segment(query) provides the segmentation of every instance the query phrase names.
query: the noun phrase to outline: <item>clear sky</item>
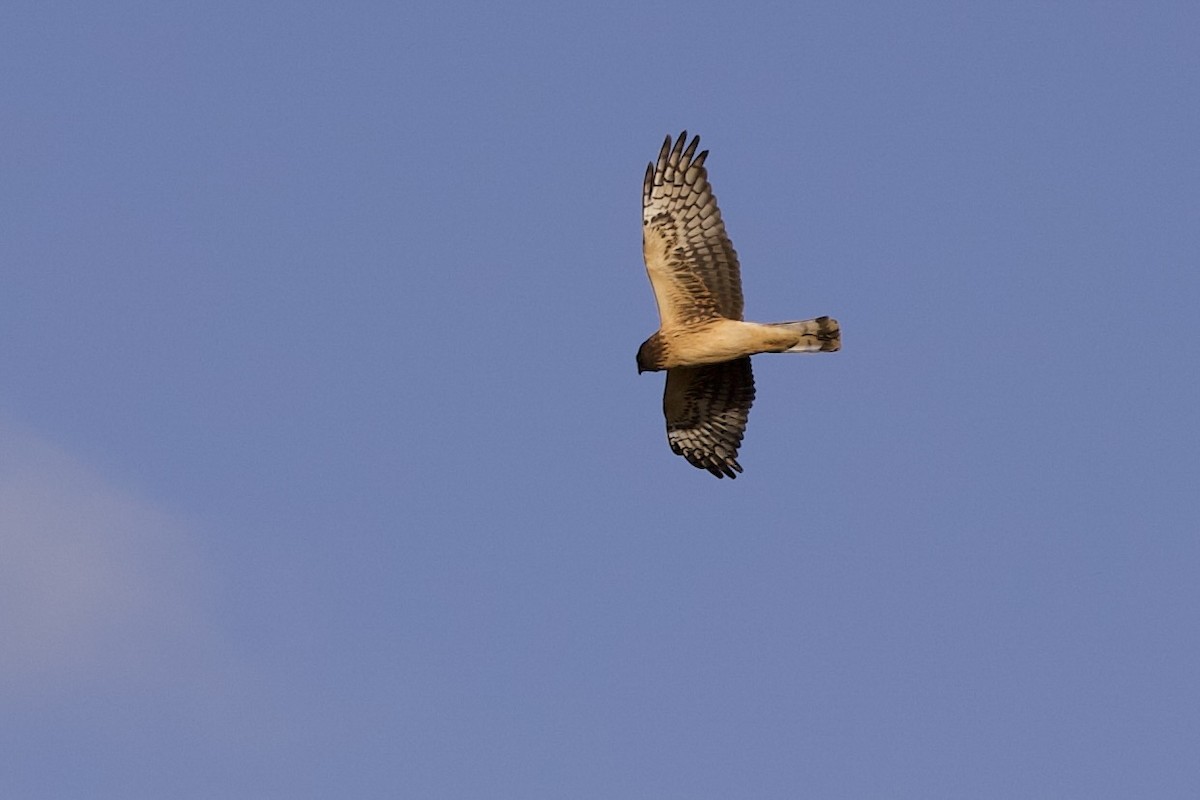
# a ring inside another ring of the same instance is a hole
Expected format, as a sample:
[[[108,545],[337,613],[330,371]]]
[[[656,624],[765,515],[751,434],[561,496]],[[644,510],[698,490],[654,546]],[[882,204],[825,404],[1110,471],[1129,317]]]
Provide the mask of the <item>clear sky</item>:
[[[7,798],[1059,798],[1200,797],[1200,7],[1193,3],[517,3],[8,3],[0,14],[0,745],[0,792]],[[845,347],[833,356],[761,356],[740,478],[720,482],[669,453],[660,411],[662,375],[636,375],[635,349],[658,324],[640,253],[640,183],[665,134],[700,133],[714,186],[742,265],[750,319],[839,318]]]

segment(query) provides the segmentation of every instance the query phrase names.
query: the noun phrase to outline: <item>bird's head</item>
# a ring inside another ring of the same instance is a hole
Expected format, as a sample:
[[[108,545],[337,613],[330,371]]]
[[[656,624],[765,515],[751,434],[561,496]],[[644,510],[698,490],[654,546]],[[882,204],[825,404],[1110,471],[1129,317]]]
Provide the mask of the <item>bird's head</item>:
[[[662,370],[665,352],[663,343],[660,335],[656,333],[640,345],[637,356],[638,373]]]

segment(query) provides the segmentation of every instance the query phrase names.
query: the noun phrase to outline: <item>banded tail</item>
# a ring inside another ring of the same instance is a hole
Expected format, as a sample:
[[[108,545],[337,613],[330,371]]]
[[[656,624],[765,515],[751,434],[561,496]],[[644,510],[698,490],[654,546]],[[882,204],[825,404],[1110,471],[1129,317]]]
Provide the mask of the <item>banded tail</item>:
[[[834,352],[839,350],[841,346],[840,328],[837,321],[827,316],[823,316],[815,319],[801,321],[770,323],[771,327],[783,328],[801,334],[799,343],[781,352],[794,353],[821,352]]]

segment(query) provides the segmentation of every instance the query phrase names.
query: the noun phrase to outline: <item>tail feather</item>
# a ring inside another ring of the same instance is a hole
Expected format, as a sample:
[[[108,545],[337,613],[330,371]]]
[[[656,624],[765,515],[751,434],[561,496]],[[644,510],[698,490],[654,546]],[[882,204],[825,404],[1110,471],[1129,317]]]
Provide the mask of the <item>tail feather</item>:
[[[837,321],[827,316],[823,316],[815,319],[789,322],[771,323],[772,327],[784,328],[802,335],[800,341],[795,345],[783,351],[790,353],[825,352],[834,352],[839,350],[841,346],[840,328]]]

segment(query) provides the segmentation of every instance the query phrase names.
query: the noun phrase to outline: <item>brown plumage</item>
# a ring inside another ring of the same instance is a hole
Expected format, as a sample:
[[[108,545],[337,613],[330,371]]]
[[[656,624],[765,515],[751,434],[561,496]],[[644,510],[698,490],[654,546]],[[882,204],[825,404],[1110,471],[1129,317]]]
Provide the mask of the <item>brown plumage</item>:
[[[840,349],[840,331],[836,321],[827,317],[795,322],[761,324],[743,321],[743,301],[739,264],[708,182],[705,162],[709,151],[696,154],[698,135],[685,147],[686,131],[673,142],[668,135],[656,162],[647,166],[643,190],[643,247],[645,264],[659,310],[660,328],[638,349],[638,371],[667,370],[664,405],[669,444],[675,453],[717,476],[734,478],[742,469],[736,458],[755,393],[749,355],[768,352],[831,352]]]

